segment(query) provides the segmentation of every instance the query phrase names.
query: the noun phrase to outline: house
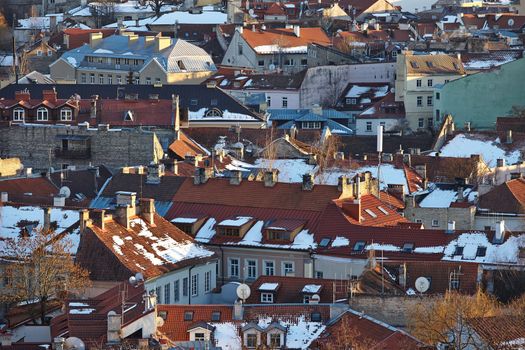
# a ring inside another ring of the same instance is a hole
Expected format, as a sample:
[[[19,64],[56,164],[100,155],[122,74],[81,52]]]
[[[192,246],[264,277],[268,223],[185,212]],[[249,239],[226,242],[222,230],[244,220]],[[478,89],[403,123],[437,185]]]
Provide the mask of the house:
[[[348,126],[352,117],[345,113],[332,109],[324,109],[318,106],[316,106],[311,109],[299,109],[295,110],[287,109],[268,109],[269,117],[268,121],[276,128],[286,130],[296,130],[299,132],[302,130],[329,130],[331,134],[335,134],[343,136],[353,135],[353,131]]]
[[[436,85],[445,84],[466,75],[461,59],[443,54],[429,55],[418,55],[410,52],[406,52],[397,56],[396,80],[395,85],[395,101],[404,103],[405,111],[409,129],[413,131],[425,129],[434,127],[435,115],[434,104],[438,96],[434,96],[434,90]]]
[[[390,92],[361,113],[355,116],[355,134],[360,136],[367,135],[376,135],[379,124],[382,125],[384,133],[394,133],[403,130],[405,125],[405,110],[403,102],[396,102],[394,93]],[[350,103],[356,101],[351,99]]]
[[[349,83],[340,96],[336,106],[338,110],[343,111],[346,113],[351,114],[354,118],[373,104],[386,96],[390,89],[389,84],[381,83]]]
[[[500,224],[503,222],[506,229],[520,232],[525,230],[525,180],[519,176],[495,187],[487,193],[480,195],[475,220],[475,228],[482,229],[493,228],[495,224]]]
[[[307,46],[311,43],[316,43],[322,45],[330,45],[330,40],[321,27],[303,28],[296,26],[292,28],[258,29],[254,26],[252,30],[239,27],[235,32],[230,42],[222,62],[223,65],[251,68],[261,72],[280,70],[289,73],[295,73],[307,68]]]
[[[159,303],[169,304],[188,303],[208,303],[211,297],[211,291],[217,286],[216,271],[217,260],[214,253],[194,241],[194,239],[161,217],[155,210],[154,200],[141,197],[138,202],[136,192],[116,192],[117,206],[113,215],[106,215],[105,210],[85,210],[81,212],[80,224],[81,240],[76,257],[78,263],[90,272],[90,278],[94,281],[121,281],[140,273],[143,277],[146,290],[155,292]]]
[[[31,71],[37,71],[43,74],[49,74],[49,64],[56,60],[58,57],[57,49],[50,45],[48,38],[42,37],[36,44],[29,46],[26,50],[25,48],[23,56],[26,61],[27,59],[28,69]]]
[[[52,32],[56,31],[57,27],[64,19],[63,13],[57,14],[50,14],[40,17],[30,16],[22,19],[18,19],[16,27],[14,29],[14,34],[17,43],[29,43],[42,32]]]
[[[214,72],[216,68],[209,54],[203,50],[181,39],[174,40],[168,37],[156,36],[139,36],[135,34],[124,33],[128,35],[114,35],[104,38],[103,33],[90,33],[90,43],[66,52],[56,61],[50,64],[51,78],[58,82],[67,83],[110,85],[118,85],[127,83],[151,85],[156,84],[193,84],[202,82]]]
[[[470,75],[441,86],[436,86],[433,99],[434,103],[433,108],[436,124],[443,120],[445,115],[452,115],[457,128],[462,129],[467,125],[471,128],[480,129],[489,129],[494,128],[497,117],[507,115],[511,106],[523,106],[524,92],[520,87],[518,81],[523,78],[525,63],[525,57],[476,74]],[[484,88],[488,83],[491,87],[490,93]]]
[[[393,4],[386,0],[341,0],[338,5],[343,9],[353,18],[357,21],[361,22],[370,14],[377,13],[394,12],[399,11]]]

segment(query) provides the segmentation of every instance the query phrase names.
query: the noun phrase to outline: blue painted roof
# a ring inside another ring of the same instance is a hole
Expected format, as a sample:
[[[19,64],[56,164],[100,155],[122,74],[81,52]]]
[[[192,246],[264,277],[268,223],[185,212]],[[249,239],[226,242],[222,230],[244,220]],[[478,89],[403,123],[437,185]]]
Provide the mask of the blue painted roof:
[[[323,116],[313,113],[307,113],[296,119],[295,120],[295,121],[300,122],[323,122],[327,120],[327,118]]]
[[[116,204],[115,197],[103,197],[101,196],[94,199],[91,203],[89,208],[98,209],[114,209]],[[155,209],[158,214],[164,217],[166,215],[172,204],[172,202],[168,201],[155,201]]]
[[[335,134],[348,136],[353,134],[353,130],[343,125],[332,120],[328,119],[326,125],[329,129],[330,129],[331,133]]]

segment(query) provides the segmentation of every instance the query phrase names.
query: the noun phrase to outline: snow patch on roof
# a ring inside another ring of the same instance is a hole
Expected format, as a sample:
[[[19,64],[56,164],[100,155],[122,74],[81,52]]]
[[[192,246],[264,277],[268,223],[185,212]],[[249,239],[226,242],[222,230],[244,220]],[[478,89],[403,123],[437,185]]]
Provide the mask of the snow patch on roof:
[[[331,246],[334,247],[350,246],[349,245],[350,243],[348,239],[349,238],[337,236],[333,241]]]

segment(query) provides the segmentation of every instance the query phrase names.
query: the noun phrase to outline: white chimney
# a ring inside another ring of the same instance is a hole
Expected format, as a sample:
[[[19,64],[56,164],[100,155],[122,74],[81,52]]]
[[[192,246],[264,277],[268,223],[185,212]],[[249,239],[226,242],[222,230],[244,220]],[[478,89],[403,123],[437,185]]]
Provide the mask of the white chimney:
[[[136,197],[136,192],[117,191],[116,194],[117,206],[124,206],[128,205],[131,207],[135,207]]]
[[[294,25],[293,28],[294,33],[296,37],[300,37],[300,29],[301,29],[299,25]]]
[[[54,207],[64,207],[65,205],[65,199],[67,198],[60,196],[56,197],[54,197],[53,204]]]
[[[0,197],[0,202],[4,203],[7,202],[8,202],[8,196],[9,198],[8,192],[1,192]]]
[[[505,221],[503,220],[496,222],[495,226],[495,230],[494,243],[502,243],[504,238],[505,228]]]
[[[455,227],[456,225],[455,221],[448,221],[447,228],[448,231],[455,231]]]

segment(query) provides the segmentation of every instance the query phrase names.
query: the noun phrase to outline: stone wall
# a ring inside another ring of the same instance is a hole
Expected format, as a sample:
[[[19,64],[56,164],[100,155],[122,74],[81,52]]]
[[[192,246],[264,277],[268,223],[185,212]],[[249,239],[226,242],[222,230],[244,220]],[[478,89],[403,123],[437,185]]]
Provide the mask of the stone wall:
[[[407,203],[404,213],[406,218],[411,221],[421,220],[421,221],[427,229],[447,229],[447,225],[448,221],[455,221],[455,226],[457,230],[469,230],[474,229],[474,221],[476,209],[474,205],[469,207],[449,208],[427,208],[415,207]],[[432,221],[437,219],[438,225],[432,226]]]
[[[38,171],[46,170],[50,167],[61,168],[66,165],[72,165],[80,167],[86,167],[91,164],[103,164],[111,168],[116,168],[124,166],[146,165],[163,157],[164,153],[155,132],[138,129],[113,129],[80,127],[75,126],[14,125],[0,129],[0,157],[19,157],[24,165]],[[86,140],[85,154],[81,156],[56,154],[56,149],[62,149],[62,142],[63,138],[82,138]]]

